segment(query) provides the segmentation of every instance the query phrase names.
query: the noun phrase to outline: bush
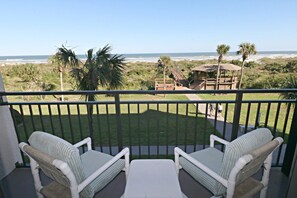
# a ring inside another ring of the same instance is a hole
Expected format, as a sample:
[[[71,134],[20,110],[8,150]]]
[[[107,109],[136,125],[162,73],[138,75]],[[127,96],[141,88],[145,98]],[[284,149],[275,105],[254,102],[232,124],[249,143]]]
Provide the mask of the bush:
[[[255,89],[263,89],[278,88],[282,88],[287,80],[288,76],[286,75],[272,75],[262,76],[259,74],[252,74],[254,75],[244,76],[243,82],[244,88]]]
[[[243,77],[243,88],[251,89],[252,88],[262,88],[262,86],[260,81],[260,77],[261,75],[257,73],[253,73],[255,74],[245,75]]]
[[[246,62],[244,66],[248,68],[253,68],[258,64],[256,62],[252,61],[248,62]]]
[[[297,72],[297,60],[293,60],[295,61],[291,61],[286,64],[285,69],[287,72]]]
[[[272,64],[268,64],[264,66],[265,70],[267,70],[271,72],[283,72],[284,70],[284,66],[280,64],[276,63],[270,63]]]
[[[269,77],[264,78],[263,84],[263,88],[269,89],[272,88],[282,88],[285,83],[287,79],[287,77],[286,76],[272,75],[267,76]]]
[[[283,88],[296,89],[297,87],[297,77],[292,75],[288,78],[287,79],[285,83],[284,82]],[[297,99],[297,93],[295,92],[285,92],[281,94],[281,97],[284,99]]]
[[[26,65],[21,65],[13,66],[11,70],[11,74],[12,76],[16,76],[23,80],[25,82],[29,82],[38,83],[41,78],[41,71],[37,65],[31,64],[24,64]]]
[[[232,60],[231,63],[232,64],[240,66],[242,66],[242,61],[238,60]]]
[[[155,84],[154,80],[149,80],[147,81],[141,81],[141,90],[154,90],[155,88]]]

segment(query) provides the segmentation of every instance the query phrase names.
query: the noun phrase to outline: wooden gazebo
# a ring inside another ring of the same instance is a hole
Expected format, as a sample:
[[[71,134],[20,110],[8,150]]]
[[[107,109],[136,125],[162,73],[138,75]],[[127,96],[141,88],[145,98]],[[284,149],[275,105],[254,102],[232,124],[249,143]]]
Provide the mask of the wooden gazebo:
[[[215,89],[216,79],[215,77],[217,72],[218,65],[216,64],[203,64],[205,65],[198,66],[192,69],[194,73],[194,79],[193,83],[191,83],[190,87],[191,89],[202,90],[213,90]],[[218,85],[218,89],[223,90],[236,89],[238,86],[238,76],[237,78],[238,73],[241,69],[242,68],[238,66],[233,64],[221,64],[220,70],[221,75],[219,77]]]

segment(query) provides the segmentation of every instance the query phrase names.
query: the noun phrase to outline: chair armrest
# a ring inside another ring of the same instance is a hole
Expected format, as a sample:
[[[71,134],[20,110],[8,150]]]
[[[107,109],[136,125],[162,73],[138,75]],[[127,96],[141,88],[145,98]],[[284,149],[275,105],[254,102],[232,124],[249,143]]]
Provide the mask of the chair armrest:
[[[92,150],[92,142],[90,137],[88,137],[83,140],[73,145],[74,146],[77,148],[85,144],[87,144],[87,146],[88,150]]]
[[[225,145],[229,145],[227,144],[231,143],[221,138],[219,138],[219,137],[212,134],[211,136],[210,134],[210,147],[214,147],[214,141],[220,142],[221,143]]]
[[[122,157],[125,156],[125,164],[126,176],[129,169],[129,148],[124,148],[123,150],[106,163],[101,167],[98,169],[87,178],[78,185],[78,192],[80,192],[89,184],[101,174],[116,162]]]
[[[223,178],[212,170],[210,169],[206,166],[189,155],[179,148],[177,147],[176,146],[174,150],[175,152],[175,158],[176,168],[180,167],[179,166],[179,155],[180,155],[193,164],[209,175],[216,180],[222,184],[223,184],[226,188],[228,184],[226,179]],[[177,170],[178,172],[178,169]]]

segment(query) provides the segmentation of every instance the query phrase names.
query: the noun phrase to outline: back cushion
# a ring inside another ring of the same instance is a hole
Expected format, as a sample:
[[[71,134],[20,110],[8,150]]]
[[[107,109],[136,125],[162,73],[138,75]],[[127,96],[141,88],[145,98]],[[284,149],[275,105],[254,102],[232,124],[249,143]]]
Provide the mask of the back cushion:
[[[228,145],[226,147],[224,154],[223,161],[221,169],[220,174],[223,178],[228,179],[229,176],[231,171],[238,159],[244,155],[245,155],[271,141],[273,137],[269,129],[265,128],[259,128],[241,136],[234,140]],[[218,184],[218,191],[223,191],[224,187],[220,184]]]
[[[66,162],[71,169],[75,176],[78,183],[80,183],[85,177],[83,171],[82,165],[78,149],[68,142],[60,138],[45,132],[35,132],[30,136],[29,140],[28,140],[31,146],[39,150],[48,154],[56,159]]]

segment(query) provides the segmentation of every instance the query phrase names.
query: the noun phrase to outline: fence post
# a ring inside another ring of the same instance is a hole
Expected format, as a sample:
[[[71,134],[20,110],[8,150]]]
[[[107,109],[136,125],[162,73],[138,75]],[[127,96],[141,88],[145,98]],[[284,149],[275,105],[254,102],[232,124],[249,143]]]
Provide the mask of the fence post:
[[[282,167],[282,171],[285,175],[289,176],[291,168],[295,150],[297,141],[297,99],[294,106],[294,114],[293,114],[291,126],[287,144],[286,150],[284,158],[283,166]]]
[[[87,104],[87,111],[88,121],[89,131],[89,135],[92,141],[92,149],[95,150],[95,141],[94,137],[93,122],[93,104]]]
[[[119,151],[123,149],[123,143],[122,130],[121,117],[120,102],[119,93],[117,93],[114,95],[115,99],[115,105],[116,115],[117,131],[118,143],[118,147]]]
[[[231,139],[231,141],[237,138],[240,125],[239,124],[240,120],[240,116],[242,104],[243,93],[242,91],[238,91],[236,94],[236,98],[234,112],[232,128]]]

